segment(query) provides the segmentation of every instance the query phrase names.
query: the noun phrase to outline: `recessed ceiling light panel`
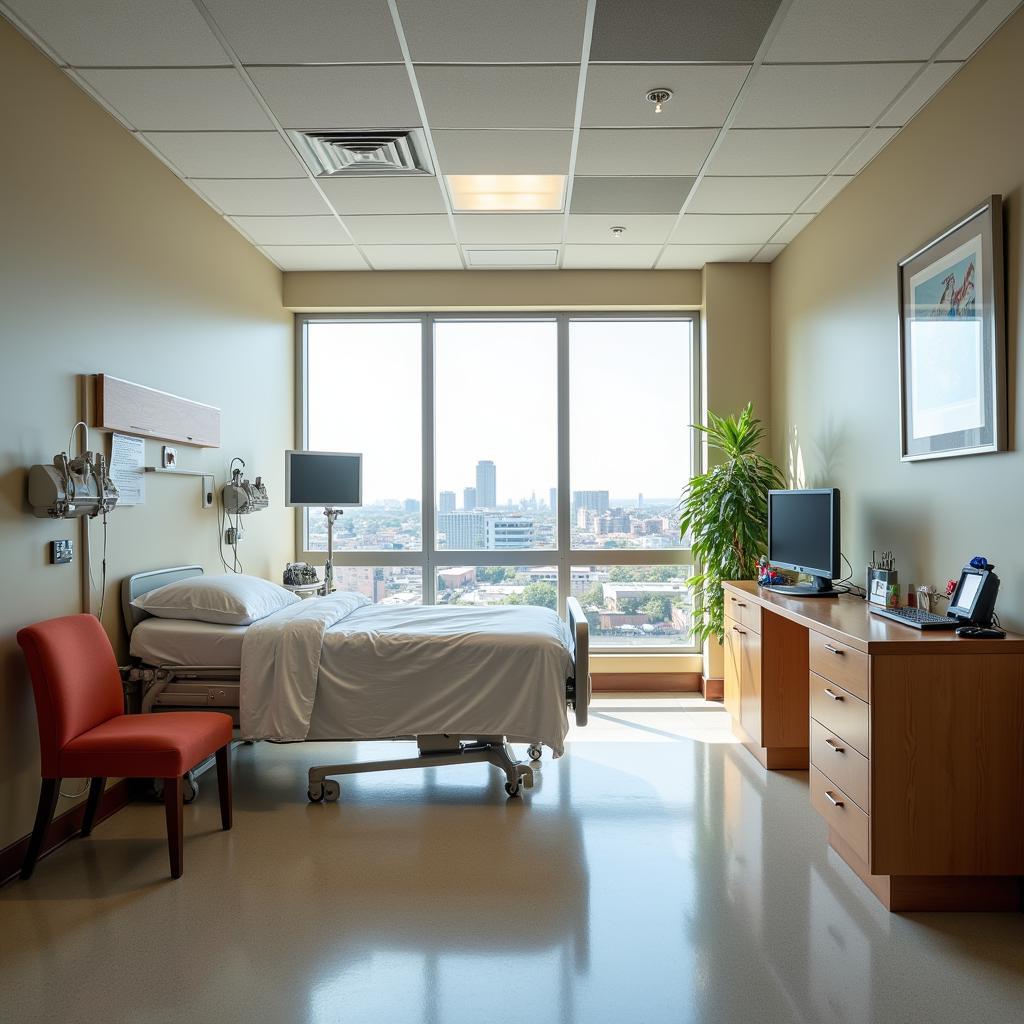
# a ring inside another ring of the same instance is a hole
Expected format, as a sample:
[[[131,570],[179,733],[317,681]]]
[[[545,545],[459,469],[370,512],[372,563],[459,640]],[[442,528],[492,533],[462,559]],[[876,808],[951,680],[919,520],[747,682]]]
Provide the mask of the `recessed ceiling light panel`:
[[[423,134],[421,129],[376,131],[343,130],[303,131],[293,130],[288,133],[305,162],[317,177],[391,176],[430,175],[432,171]]]
[[[561,211],[564,204],[566,177],[562,175],[446,175],[448,188],[454,209],[459,212],[542,212]]]
[[[557,267],[558,250],[554,248],[546,249],[474,249],[470,248],[465,250],[469,267],[516,268]]]

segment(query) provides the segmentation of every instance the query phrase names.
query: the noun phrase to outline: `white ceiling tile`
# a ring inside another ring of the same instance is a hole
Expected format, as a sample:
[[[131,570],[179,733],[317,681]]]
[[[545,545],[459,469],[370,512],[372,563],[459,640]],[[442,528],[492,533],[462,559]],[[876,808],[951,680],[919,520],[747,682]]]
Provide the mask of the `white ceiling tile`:
[[[787,214],[696,214],[686,213],[672,235],[672,243],[707,244],[749,244],[766,242],[787,219]]]
[[[897,128],[878,128],[870,131],[865,138],[836,169],[837,174],[852,175],[859,173],[890,140],[900,130]]]
[[[447,216],[441,215],[385,215],[353,216],[344,217],[345,225],[357,243],[388,244],[450,243],[455,241]]]
[[[420,65],[415,70],[431,128],[573,128],[579,73],[579,66],[442,66]]]
[[[664,254],[658,263],[658,269],[700,269],[708,263],[750,262],[761,248],[758,244],[746,245],[706,244],[673,244],[666,247]]]
[[[825,180],[821,187],[812,193],[798,208],[797,212],[804,213],[819,213],[848,184],[853,180],[853,176],[835,175]]]
[[[754,262],[770,263],[786,248],[785,244],[777,243],[771,243],[764,246],[755,258]]]
[[[870,126],[906,85],[922,65],[907,63],[891,64],[765,66],[756,73],[752,87],[744,99],[735,122],[736,128],[757,128]]]
[[[368,266],[359,254],[358,249],[352,245],[263,245],[262,250],[285,271],[312,271],[369,270]]]
[[[589,66],[582,122],[583,127],[648,127],[653,128],[722,126],[748,72],[748,65],[718,66],[670,65],[597,65]],[[663,107],[661,114],[656,114],[654,105],[645,99],[647,92],[656,88],[668,88],[675,94]]]
[[[456,214],[456,230],[460,241],[464,243],[503,244],[535,243],[542,244],[562,241],[563,217],[559,214],[509,214]]]
[[[798,175],[827,174],[861,135],[860,129],[820,129],[754,129],[730,130],[710,163],[709,173],[715,175]]]
[[[885,112],[881,120],[881,125],[892,126],[901,126],[907,123],[921,107],[931,99],[957,71],[961,65],[955,62],[934,63],[923,72],[891,109]]]
[[[306,129],[383,128],[419,127],[420,120],[405,67],[393,65],[342,66],[282,67],[252,67],[247,69],[271,110],[286,128]]]
[[[808,195],[822,180],[821,175],[800,176],[758,177],[754,176],[718,177],[707,176],[702,179],[687,209],[689,213],[792,213]]]
[[[191,0],[6,0],[6,5],[62,59],[73,66],[166,66],[229,65],[230,60]]]
[[[789,220],[771,239],[772,243],[788,244],[814,219],[815,215],[808,213],[802,213],[800,214],[794,214]]]
[[[468,61],[494,63],[579,62],[582,54],[586,0],[437,0],[397,0],[401,21],[414,61],[455,63]]]
[[[91,69],[79,73],[132,126],[142,131],[165,130],[258,130],[272,128],[271,123],[239,74],[233,69]]]
[[[303,177],[304,173],[301,164],[276,132],[153,132],[145,134],[144,138],[177,167],[184,176],[204,178],[281,177]]]
[[[321,216],[276,217],[270,216],[238,216],[230,218],[259,245],[317,245],[344,244],[352,242],[334,216]]]
[[[587,214],[574,214],[569,217],[566,241],[570,243],[609,244],[661,244],[666,241],[677,219],[675,215]],[[611,234],[611,227],[622,227],[626,230],[619,240]]]
[[[794,0],[768,52],[769,62],[924,60],[929,58],[942,41],[969,11],[976,0],[823,0]]]
[[[566,246],[563,265],[566,269],[651,269],[660,251],[660,245],[600,244],[576,244]]]
[[[375,177],[339,177],[322,177],[319,182],[335,209],[342,214],[419,214],[444,213],[445,207],[437,178],[430,176],[407,176],[391,178]]]
[[[376,270],[463,269],[457,245],[367,245],[362,248],[366,256]]]
[[[718,134],[718,129],[583,129],[580,133],[576,167],[576,174],[597,176],[606,175],[692,175],[699,171]]]
[[[341,8],[336,0],[262,0],[258,4],[248,0],[205,0],[206,5],[232,47],[244,63],[291,64],[365,62],[402,62],[402,53],[387,4],[383,1],[371,3],[350,3]]]
[[[538,247],[524,248],[520,247],[512,249],[495,249],[467,248],[465,251],[468,265],[477,268],[523,268],[544,267],[553,268],[557,266],[559,251],[557,247]]]
[[[678,214],[694,184],[694,177],[590,177],[574,176],[570,208],[573,214]]]
[[[511,130],[436,130],[432,134],[442,173],[449,174],[567,174],[572,132],[557,130]]]
[[[947,60],[951,59],[964,60],[971,56],[1003,22],[1010,15],[1020,6],[1020,0],[990,0],[981,9],[939,54],[939,60]]]
[[[192,179],[191,183],[203,193],[220,210],[229,215],[278,216],[321,215],[330,214],[330,209],[312,184],[305,179]]]

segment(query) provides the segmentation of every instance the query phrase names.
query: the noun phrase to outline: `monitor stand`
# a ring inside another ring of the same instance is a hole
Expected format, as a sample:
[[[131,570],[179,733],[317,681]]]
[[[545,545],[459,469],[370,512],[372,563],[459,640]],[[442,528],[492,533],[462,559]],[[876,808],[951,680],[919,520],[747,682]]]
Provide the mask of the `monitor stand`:
[[[807,583],[792,585],[766,585],[761,589],[772,592],[787,595],[806,597],[839,597],[840,591],[834,589],[830,578],[821,576],[811,576]]]
[[[324,580],[322,591],[324,596],[330,596],[334,589],[333,572],[333,532],[335,521],[338,517],[344,514],[342,509],[325,507],[323,513],[327,519],[328,529],[328,547],[324,573]]]

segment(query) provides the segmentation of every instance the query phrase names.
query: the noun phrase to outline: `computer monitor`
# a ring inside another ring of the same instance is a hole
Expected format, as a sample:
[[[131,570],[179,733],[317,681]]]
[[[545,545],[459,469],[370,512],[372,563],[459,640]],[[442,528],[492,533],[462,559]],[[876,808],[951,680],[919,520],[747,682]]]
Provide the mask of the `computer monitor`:
[[[362,505],[361,485],[362,481],[362,454],[352,453],[286,450],[286,470],[285,505],[293,507],[324,507],[337,508],[358,507]]]
[[[768,559],[771,565],[809,575],[811,579],[809,583],[790,586],[770,586],[772,591],[803,596],[838,596],[831,582],[840,576],[840,491],[835,488],[794,490],[770,490],[768,497]]]

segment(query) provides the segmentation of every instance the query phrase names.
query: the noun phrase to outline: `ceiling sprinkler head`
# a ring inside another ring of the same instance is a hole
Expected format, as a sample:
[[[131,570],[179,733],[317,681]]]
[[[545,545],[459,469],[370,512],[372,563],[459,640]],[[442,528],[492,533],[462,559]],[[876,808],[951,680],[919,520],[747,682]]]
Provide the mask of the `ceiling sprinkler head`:
[[[617,225],[610,228],[611,233],[614,238],[618,239],[622,237],[626,230],[624,226]]]
[[[655,114],[660,114],[662,111],[663,104],[668,102],[673,96],[673,92],[665,88],[656,88],[646,92],[646,100],[655,104]]]

